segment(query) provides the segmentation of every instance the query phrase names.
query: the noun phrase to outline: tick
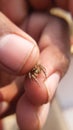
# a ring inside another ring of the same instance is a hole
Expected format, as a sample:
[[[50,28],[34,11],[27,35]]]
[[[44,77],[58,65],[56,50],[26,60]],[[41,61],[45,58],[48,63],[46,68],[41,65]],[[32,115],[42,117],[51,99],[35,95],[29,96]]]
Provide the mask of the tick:
[[[28,76],[30,79],[34,79],[39,85],[40,86],[39,82],[37,78],[38,76],[41,72],[41,70],[44,74],[46,79],[46,76],[47,78],[46,71],[45,67],[44,67],[40,64],[36,64],[28,74]]]

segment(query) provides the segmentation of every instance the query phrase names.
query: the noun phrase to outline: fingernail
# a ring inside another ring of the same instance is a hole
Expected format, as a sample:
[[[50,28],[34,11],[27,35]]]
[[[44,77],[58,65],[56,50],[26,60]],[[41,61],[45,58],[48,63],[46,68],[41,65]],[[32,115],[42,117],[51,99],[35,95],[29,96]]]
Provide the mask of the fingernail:
[[[24,61],[24,64],[27,60],[27,59],[31,53],[34,46],[34,44],[29,41],[28,41],[25,39],[21,38],[21,37],[14,34],[10,34],[5,36],[1,39],[0,40],[0,62],[6,67],[15,72],[17,72],[20,68],[21,70],[21,67]]]
[[[9,105],[8,104],[7,102],[3,101],[4,102],[0,102],[0,115],[4,113],[7,109]]]
[[[51,75],[51,76],[46,79],[45,84],[47,89],[48,95],[48,101],[52,100],[53,97],[58,86],[60,79],[60,74],[59,73],[55,73]]]

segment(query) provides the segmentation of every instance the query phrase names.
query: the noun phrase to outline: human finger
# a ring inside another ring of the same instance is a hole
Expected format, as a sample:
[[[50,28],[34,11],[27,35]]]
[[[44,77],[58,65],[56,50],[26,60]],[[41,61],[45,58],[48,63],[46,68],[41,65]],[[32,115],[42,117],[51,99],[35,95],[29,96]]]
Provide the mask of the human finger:
[[[33,76],[31,79],[27,78],[25,86],[25,93],[26,95],[33,104],[39,105],[44,103],[48,103],[46,102],[51,101],[54,95],[60,80],[63,77],[67,70],[69,65],[69,54],[70,44],[69,29],[68,24],[63,20],[52,16],[50,17],[49,18],[48,23],[44,29],[39,41],[39,47],[41,52],[40,57],[40,64],[46,68],[46,71],[47,77],[46,79],[42,71],[36,78],[38,80],[33,79]]]
[[[21,91],[23,90],[23,86],[22,83],[24,80],[22,81],[18,79],[16,79],[16,75],[23,75],[27,73],[36,63],[39,57],[39,50],[35,42],[32,38],[22,31],[17,27],[7,18],[1,13],[0,14],[0,71],[0,99],[1,103],[0,110],[0,116],[9,108],[10,102],[20,95]],[[11,76],[15,77],[12,81],[14,82],[9,82]],[[2,75],[4,73],[3,77],[1,77]],[[6,77],[5,77],[5,73],[6,73]],[[7,82],[5,82],[6,80],[7,79]],[[36,55],[36,60],[35,58]],[[9,75],[7,75],[8,73]],[[10,75],[10,77],[8,76]],[[7,78],[5,79],[3,78]],[[2,74],[1,73],[2,71]]]
[[[47,8],[51,8],[52,7],[52,3],[54,3],[50,0],[44,0],[46,1],[42,0],[44,1],[40,0],[41,1],[37,0],[28,0],[30,4],[34,9],[41,10],[46,10]]]
[[[39,55],[39,50],[34,40],[24,32],[17,27],[11,22],[1,13],[0,14],[0,63],[2,67],[3,65],[5,69],[6,68],[10,71],[16,73],[25,74],[27,72],[34,66],[38,59]],[[35,58],[36,55],[36,60]],[[29,64],[30,62],[30,66]]]
[[[28,10],[27,2],[24,0],[12,0],[14,1],[10,0],[10,1],[5,0],[1,0],[0,3],[0,9],[2,12],[3,13],[10,19],[14,22],[18,24],[22,22],[22,20],[26,17]]]
[[[23,129],[30,130],[28,129],[33,130],[38,130],[42,128],[47,118],[50,104],[48,103],[44,105],[38,107],[30,103],[30,102],[26,97],[24,94],[20,99],[17,105],[16,113],[17,117],[17,121],[19,126],[21,130],[25,130]]]
[[[44,1],[40,0],[41,1],[37,0],[29,0],[30,3],[33,8],[39,10],[48,10],[46,9],[50,10],[50,8],[55,7],[60,7],[61,9],[68,10],[73,16],[73,1],[71,0],[68,1],[66,0],[61,1],[57,0],[44,0],[46,1],[42,0]]]

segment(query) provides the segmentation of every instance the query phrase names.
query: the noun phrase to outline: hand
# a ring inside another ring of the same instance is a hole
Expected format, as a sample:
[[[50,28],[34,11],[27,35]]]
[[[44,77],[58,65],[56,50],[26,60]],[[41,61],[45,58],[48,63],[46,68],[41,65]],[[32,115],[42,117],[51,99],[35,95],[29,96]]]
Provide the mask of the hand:
[[[14,1],[6,2],[2,0],[0,4],[1,8],[2,14],[1,12],[0,15],[0,71],[0,102],[1,100],[0,115],[2,117],[4,117],[16,111],[18,123],[20,127],[21,130],[26,129],[26,130],[33,129],[33,130],[37,129],[37,130],[43,126],[48,114],[50,103],[54,95],[60,80],[63,77],[67,70],[69,65],[69,38],[70,40],[69,34],[69,30],[68,26],[66,22],[60,19],[50,15],[46,13],[39,13],[33,12],[29,15],[28,4],[24,0],[20,1]],[[44,82],[44,76],[42,72],[40,74],[37,78],[40,84],[40,88],[36,81],[25,77],[24,75],[26,75],[34,66],[37,63],[42,65],[46,68],[47,80],[46,78]],[[44,2],[40,2],[40,4],[36,4],[40,0],[34,0],[30,2],[35,9],[41,10],[46,9],[48,4],[47,5],[48,0],[46,0],[44,5]],[[57,5],[62,5],[65,10],[67,6],[66,3],[61,4],[61,3]],[[50,1],[49,8],[53,6],[50,0],[49,3]],[[2,13],[4,13],[9,19],[6,18]],[[73,12],[71,6],[70,8],[71,12]],[[25,33],[23,32],[27,32],[27,34]],[[27,117],[28,121],[26,119]],[[43,111],[43,116],[42,114]]]

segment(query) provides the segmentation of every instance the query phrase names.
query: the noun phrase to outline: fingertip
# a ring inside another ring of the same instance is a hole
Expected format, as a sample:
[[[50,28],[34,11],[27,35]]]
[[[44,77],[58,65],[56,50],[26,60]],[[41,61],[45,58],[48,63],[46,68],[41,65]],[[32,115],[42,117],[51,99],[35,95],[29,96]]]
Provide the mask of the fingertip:
[[[25,94],[28,99],[31,103],[34,104],[34,105],[39,106],[48,102],[48,94],[47,94],[47,89],[45,88],[44,82],[38,79],[38,83],[33,79],[26,78],[26,80],[25,80],[25,85],[24,84]],[[39,84],[38,84],[39,83]]]
[[[37,106],[39,106],[43,104],[45,104],[49,102],[51,102],[51,100],[52,100],[57,88],[61,77],[60,78],[60,73],[58,72],[56,72],[52,74],[45,79],[45,81],[40,80],[37,76],[37,82],[36,80],[32,78],[33,79],[29,79],[28,76],[25,81],[25,87],[24,85],[25,93],[25,94],[29,101],[33,104]]]
[[[32,68],[37,61],[39,56],[39,50],[37,45],[32,42],[30,42],[30,41],[23,38],[17,35],[13,34],[7,34],[9,35],[5,35],[3,38],[2,36],[0,47],[0,63],[10,71],[15,74],[22,74],[20,75],[24,74]]]
[[[17,121],[19,126],[21,130],[25,130],[23,129],[28,130],[39,130],[39,122],[37,116],[37,108],[29,102],[25,96],[23,95],[19,101],[17,105],[16,113],[17,117]]]
[[[28,130],[40,130],[44,125],[46,121],[48,114],[50,106],[50,104],[49,103],[41,106],[36,106],[31,103],[24,94],[19,101],[17,105],[16,113],[17,117],[17,121],[19,126],[21,130],[25,130],[23,129]]]

